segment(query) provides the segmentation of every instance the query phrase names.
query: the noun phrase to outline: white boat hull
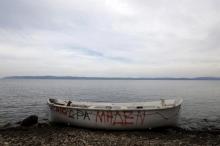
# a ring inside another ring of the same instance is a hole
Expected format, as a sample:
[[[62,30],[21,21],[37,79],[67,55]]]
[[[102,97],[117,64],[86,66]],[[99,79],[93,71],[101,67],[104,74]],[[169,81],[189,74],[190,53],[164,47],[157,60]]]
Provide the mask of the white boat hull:
[[[89,128],[104,129],[120,130],[139,129],[143,129],[159,127],[176,125],[178,121],[180,106],[181,108],[181,104],[171,107],[167,108],[151,109],[138,109],[134,110],[134,109],[130,110],[128,109],[124,110],[120,110],[108,109],[110,110],[96,109],[72,108],[72,107],[56,105],[48,103],[49,107],[49,119],[51,122],[64,123],[70,125],[78,126],[83,127]]]

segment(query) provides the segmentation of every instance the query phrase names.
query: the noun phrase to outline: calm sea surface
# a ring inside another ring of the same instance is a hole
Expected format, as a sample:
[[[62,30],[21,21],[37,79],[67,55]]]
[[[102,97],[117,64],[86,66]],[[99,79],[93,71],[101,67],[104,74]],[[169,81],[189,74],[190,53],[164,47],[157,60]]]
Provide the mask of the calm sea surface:
[[[163,98],[165,99],[181,97],[183,98],[183,103],[180,121],[180,127],[191,129],[213,129],[220,128],[220,81],[190,81],[178,80],[176,81],[162,80],[93,80],[18,80],[0,80],[0,125],[3,125],[9,122],[16,122],[32,114],[37,114],[41,120],[47,119],[48,112],[46,102],[48,98],[56,98],[83,101],[96,101],[119,102],[147,101],[156,100]]]

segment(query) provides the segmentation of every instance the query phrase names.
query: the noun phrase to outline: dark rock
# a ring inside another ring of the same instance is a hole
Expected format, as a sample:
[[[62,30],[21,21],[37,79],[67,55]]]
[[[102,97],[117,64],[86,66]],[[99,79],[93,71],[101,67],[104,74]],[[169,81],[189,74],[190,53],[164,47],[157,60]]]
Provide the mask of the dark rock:
[[[32,115],[26,118],[22,121],[21,122],[21,126],[27,127],[32,126],[38,123],[38,116],[34,115]]]

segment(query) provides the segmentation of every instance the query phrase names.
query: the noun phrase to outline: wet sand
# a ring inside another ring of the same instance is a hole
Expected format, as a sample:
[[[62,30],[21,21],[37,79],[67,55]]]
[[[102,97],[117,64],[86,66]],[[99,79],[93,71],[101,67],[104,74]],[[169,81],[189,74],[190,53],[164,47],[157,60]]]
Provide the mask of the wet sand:
[[[210,145],[220,145],[220,130],[210,131],[189,131],[178,128],[164,128],[148,130],[136,131],[113,131],[101,130],[87,129],[75,127],[70,127],[62,125],[52,125],[45,123],[41,123],[29,128],[18,126],[19,127],[0,129],[0,145],[7,146],[40,146],[38,145],[47,146],[102,146],[140,146],[144,145],[149,146],[159,146],[163,145],[168,146],[178,146],[191,145],[195,146],[202,145],[206,146]]]

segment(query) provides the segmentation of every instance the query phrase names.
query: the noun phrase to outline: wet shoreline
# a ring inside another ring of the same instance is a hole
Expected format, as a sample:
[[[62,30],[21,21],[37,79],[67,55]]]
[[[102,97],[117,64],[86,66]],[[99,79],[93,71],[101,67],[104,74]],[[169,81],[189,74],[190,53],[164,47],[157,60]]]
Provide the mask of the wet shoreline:
[[[220,130],[191,130],[191,131],[175,127],[160,128],[148,130],[143,130],[135,131],[137,130],[127,131],[98,130],[92,129],[88,129],[63,125],[54,124],[46,123],[39,123],[30,127],[16,126],[1,128],[0,133],[0,145],[11,145],[15,146],[36,145],[49,145],[53,146],[68,145],[91,146],[105,146],[120,145],[124,146],[145,145],[180,145],[220,145]]]

